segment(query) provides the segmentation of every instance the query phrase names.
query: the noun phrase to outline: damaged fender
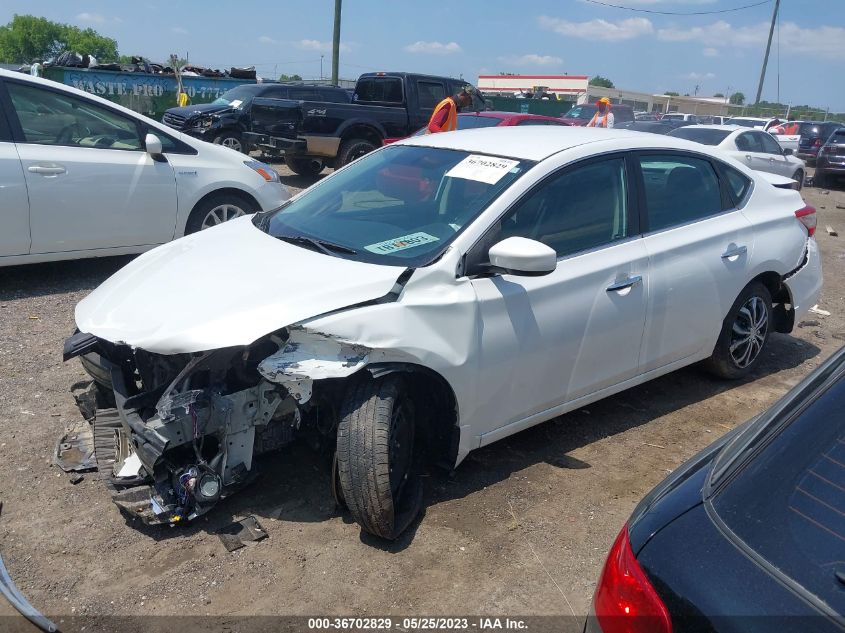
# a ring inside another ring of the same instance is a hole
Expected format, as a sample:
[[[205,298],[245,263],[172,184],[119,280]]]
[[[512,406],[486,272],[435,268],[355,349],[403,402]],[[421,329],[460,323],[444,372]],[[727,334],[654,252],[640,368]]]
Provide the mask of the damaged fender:
[[[302,328],[292,328],[288,339],[282,349],[263,360],[258,367],[259,373],[270,382],[283,385],[299,405],[307,403],[311,398],[314,381],[331,378],[345,378],[356,372],[367,364],[369,357],[369,350],[362,346],[351,344],[318,332],[309,331]]]

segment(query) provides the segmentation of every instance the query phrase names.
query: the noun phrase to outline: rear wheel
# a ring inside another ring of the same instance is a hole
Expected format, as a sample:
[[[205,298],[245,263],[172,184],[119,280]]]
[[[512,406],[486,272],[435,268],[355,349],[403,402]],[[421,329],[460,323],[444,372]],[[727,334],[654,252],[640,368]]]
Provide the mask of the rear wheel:
[[[323,161],[319,159],[309,158],[286,158],[285,161],[286,165],[296,174],[309,177],[315,177],[323,171],[324,167]]]
[[[210,196],[196,205],[187,222],[185,230],[186,235],[218,225],[241,216],[253,213],[257,211],[256,205],[245,196],[234,193],[223,193]]]
[[[814,177],[814,184],[816,188],[827,188],[828,184],[827,177],[823,174],[822,174],[817,171]]]
[[[422,488],[420,480],[415,473],[415,408],[402,378],[396,375],[389,375],[384,378],[361,380],[351,385],[344,399],[337,436],[337,471],[342,497],[353,517],[365,531],[385,539],[394,539],[402,533],[419,513],[422,503]]]
[[[795,173],[792,178],[798,182],[798,188],[799,192],[803,187],[804,183],[804,178],[805,178],[803,170],[799,169]]]
[[[738,379],[747,375],[757,363],[768,341],[771,328],[772,302],[770,291],[761,282],[752,282],[739,295],[724,321],[723,326],[712,355],[705,363],[708,370],[717,376],[728,379]]]
[[[337,157],[340,168],[376,149],[376,146],[370,141],[362,139],[350,139],[343,142],[340,147]]]

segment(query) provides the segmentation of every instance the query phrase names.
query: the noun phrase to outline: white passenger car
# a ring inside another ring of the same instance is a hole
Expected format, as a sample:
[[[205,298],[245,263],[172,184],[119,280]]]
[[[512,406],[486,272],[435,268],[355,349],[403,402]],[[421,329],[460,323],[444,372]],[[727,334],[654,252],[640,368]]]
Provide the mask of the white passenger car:
[[[184,235],[242,215],[278,207],[290,195],[271,167],[227,149],[194,139],[101,98],[52,81],[0,70],[0,266],[68,259],[137,253]]]
[[[419,472],[430,462],[455,467],[471,450],[699,360],[727,379],[745,375],[755,367],[772,332],[788,332],[819,296],[822,281],[814,212],[795,190],[776,188],[753,171],[706,146],[684,140],[613,129],[514,127],[425,135],[382,148],[341,169],[274,211],[236,220],[144,253],[80,302],[75,313],[80,332],[66,341],[65,358],[79,355],[117,407],[104,413],[109,423],[119,418],[123,446],[118,459],[144,488],[114,498],[124,510],[155,524],[194,518],[251,477],[255,456],[305,434],[335,454],[336,493],[365,530],[392,539],[417,515],[421,500]]]
[[[797,181],[799,190],[803,185],[806,168],[804,161],[794,156],[792,149],[783,149],[771,134],[759,130],[736,126],[694,125],[675,129],[669,132],[669,136],[685,139],[712,146],[728,154],[751,169],[776,174]]]

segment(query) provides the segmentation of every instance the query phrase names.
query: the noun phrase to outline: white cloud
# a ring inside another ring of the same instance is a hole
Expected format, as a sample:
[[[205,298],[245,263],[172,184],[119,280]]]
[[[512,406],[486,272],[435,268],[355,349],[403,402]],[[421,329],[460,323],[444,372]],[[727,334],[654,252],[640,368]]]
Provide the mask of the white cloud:
[[[708,47],[719,47],[730,46],[739,48],[750,47],[763,47],[767,39],[770,22],[761,22],[751,26],[736,27],[722,20],[704,26],[685,29],[673,27],[658,29],[657,34],[659,40],[670,42],[698,42]],[[845,55],[845,28],[836,26],[823,26],[815,28],[804,28],[793,22],[785,22],[780,24],[780,46],[791,53],[802,53],[840,57]]]
[[[276,44],[277,42],[276,40],[266,35],[263,35],[258,38],[258,42],[262,44]]]
[[[601,19],[595,19],[585,22],[571,22],[563,19],[541,16],[538,21],[542,28],[567,36],[598,41],[621,41],[628,40],[653,33],[654,29],[652,22],[645,18],[630,18],[614,22]]]
[[[332,42],[324,42],[312,39],[303,39],[296,43],[297,47],[303,50],[314,51],[325,53],[332,51]],[[350,48],[347,44],[341,43],[338,49],[342,52],[349,52]]]
[[[683,78],[692,80],[696,81],[713,79],[717,76],[711,72],[703,73],[691,72],[682,76]]]
[[[450,42],[445,44],[437,41],[428,42],[424,41],[418,41],[414,43],[406,46],[405,45],[404,50],[411,53],[418,53],[444,55],[453,54],[462,52],[460,45],[455,42]]]
[[[512,66],[560,66],[563,62],[562,58],[556,56],[532,54],[527,54],[519,56],[503,56],[498,58],[499,61]]]
[[[702,52],[705,57],[718,57],[719,55],[719,50],[715,48],[711,47],[706,47],[708,48],[704,48]]]
[[[77,15],[76,19],[82,22],[97,24],[102,24],[106,22],[106,18],[100,14],[94,13],[84,12]]]
[[[175,34],[184,35],[188,35],[189,31],[183,27],[175,26],[177,27],[171,27],[170,31]]]

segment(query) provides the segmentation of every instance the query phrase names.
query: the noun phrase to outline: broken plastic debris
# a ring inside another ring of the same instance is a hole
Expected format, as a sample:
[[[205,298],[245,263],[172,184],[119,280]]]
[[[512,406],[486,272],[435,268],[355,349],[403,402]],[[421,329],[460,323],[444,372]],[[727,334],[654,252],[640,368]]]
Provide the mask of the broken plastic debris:
[[[808,312],[822,316],[831,316],[831,312],[819,308],[817,304],[808,310]]]
[[[174,417],[174,409],[184,409],[186,414],[190,407],[198,401],[204,390],[190,390],[170,396],[164,395],[156,405],[156,409],[161,420],[167,420]]]
[[[268,536],[253,515],[250,515],[243,519],[232,523],[220,529],[217,533],[221,541],[228,551],[233,551],[244,546],[246,542],[252,542],[262,540]]]
[[[122,464],[118,472],[114,473],[116,477],[134,477],[138,476],[140,469],[142,465],[139,457],[137,453],[132,453]]]

